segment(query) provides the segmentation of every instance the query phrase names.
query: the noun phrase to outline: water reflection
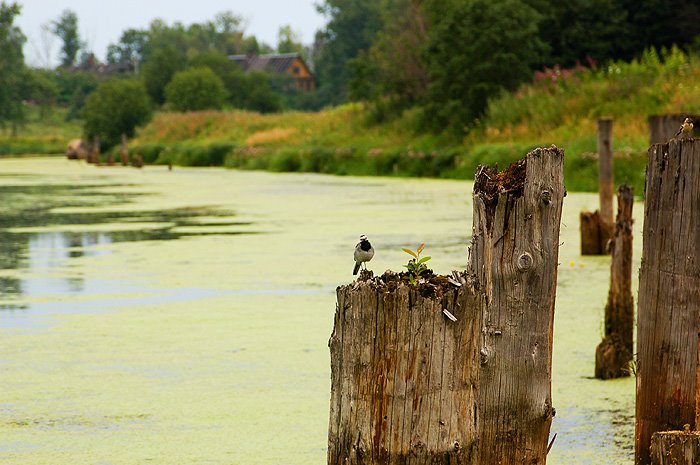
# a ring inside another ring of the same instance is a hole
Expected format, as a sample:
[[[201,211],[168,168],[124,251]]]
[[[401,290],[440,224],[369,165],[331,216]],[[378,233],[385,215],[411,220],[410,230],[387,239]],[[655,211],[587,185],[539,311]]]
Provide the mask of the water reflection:
[[[77,273],[58,278],[47,275],[50,269],[69,266],[70,260],[107,253],[109,249],[103,246],[119,242],[176,240],[188,236],[253,234],[250,222],[233,221],[234,213],[214,207],[186,208],[140,211],[104,211],[104,209],[131,203],[135,198],[146,193],[109,192],[115,185],[38,185],[0,186],[0,264],[0,310],[27,310],[29,306],[18,301],[23,297],[47,294],[78,294],[87,292],[86,277]],[[89,287],[104,291],[103,285]],[[99,207],[100,210],[90,211],[90,207]],[[80,229],[100,229],[85,231]]]

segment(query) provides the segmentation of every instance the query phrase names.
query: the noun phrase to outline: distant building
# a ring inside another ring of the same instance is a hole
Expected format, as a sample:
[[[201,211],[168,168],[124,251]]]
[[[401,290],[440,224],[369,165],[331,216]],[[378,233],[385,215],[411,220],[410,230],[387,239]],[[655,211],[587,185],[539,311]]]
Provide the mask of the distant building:
[[[245,72],[258,71],[287,75],[295,81],[297,89],[306,92],[312,92],[315,88],[315,77],[304,61],[299,53],[287,53],[283,54],[245,55],[232,55],[227,58],[239,64]]]
[[[135,73],[135,67],[133,63],[129,62],[124,62],[108,64],[100,63],[93,54],[89,54],[80,64],[72,66],[68,69],[71,72],[92,72],[101,75],[110,76],[114,75],[133,74]]]

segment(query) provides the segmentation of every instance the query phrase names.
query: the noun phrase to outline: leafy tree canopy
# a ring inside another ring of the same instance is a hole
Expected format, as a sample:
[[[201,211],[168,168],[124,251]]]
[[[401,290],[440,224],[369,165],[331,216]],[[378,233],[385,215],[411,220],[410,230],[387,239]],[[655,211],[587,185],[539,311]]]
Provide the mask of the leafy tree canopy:
[[[101,144],[106,149],[119,143],[122,133],[131,138],[134,134],[136,127],[147,122],[151,115],[151,107],[149,98],[142,82],[135,79],[122,79],[117,78],[101,83],[93,93],[88,96],[81,113],[84,120],[84,132],[89,141],[98,136]]]
[[[4,126],[10,122],[15,130],[24,119],[24,112],[22,100],[26,95],[25,79],[26,75],[22,48],[26,38],[21,31],[14,23],[15,18],[20,14],[21,8],[17,3],[8,4],[3,1],[0,5],[0,59],[0,125]]]
[[[83,46],[80,39],[78,31],[78,18],[76,13],[70,10],[65,10],[59,18],[52,22],[52,32],[61,39],[62,43],[61,54],[61,62],[62,66],[67,67],[74,65],[79,51]]]
[[[166,101],[169,106],[174,110],[183,112],[210,109],[220,109],[224,104],[226,97],[226,92],[223,81],[208,67],[201,67],[197,68],[190,68],[176,73],[171,81],[165,88]]]

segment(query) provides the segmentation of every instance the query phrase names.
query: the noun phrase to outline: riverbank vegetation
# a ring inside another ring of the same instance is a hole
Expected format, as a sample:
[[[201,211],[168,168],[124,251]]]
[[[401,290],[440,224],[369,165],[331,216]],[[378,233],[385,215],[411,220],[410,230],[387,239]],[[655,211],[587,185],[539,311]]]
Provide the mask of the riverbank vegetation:
[[[155,20],[145,29],[128,29],[108,50],[106,63],[100,63],[93,52],[79,49],[77,16],[68,10],[52,24],[63,44],[60,66],[52,70],[24,67],[21,46],[24,36],[12,22],[21,9],[15,4],[5,5],[0,37],[15,68],[3,68],[10,86],[0,96],[0,122],[7,128],[0,136],[1,154],[60,152],[73,137],[100,138],[103,154],[114,151],[122,133],[130,138],[130,151],[150,163],[344,174],[471,178],[478,164],[508,164],[534,147],[556,144],[566,149],[567,187],[572,190],[596,190],[596,119],[604,115],[614,118],[615,177],[642,191],[648,141],[647,116],[660,113],[700,113],[700,20],[700,12],[671,0],[652,6],[620,1],[578,0],[564,4],[549,0],[508,0],[503,2],[442,0],[325,0],[317,6],[328,21],[311,46],[303,46],[289,25],[281,27],[276,49],[246,33],[244,19],[227,11],[208,21],[186,25]],[[250,57],[269,53],[284,59],[297,74],[307,61],[315,76],[301,80],[278,71],[250,69]],[[131,89],[143,108],[137,115],[120,110],[134,99],[115,97],[115,88]]]
[[[659,53],[651,49],[632,62],[613,62],[605,67],[548,68],[514,93],[504,93],[490,101],[482,119],[462,138],[448,131],[436,133],[421,130],[420,122],[423,115],[415,108],[402,111],[382,122],[373,121],[369,104],[348,104],[315,113],[289,112],[265,115],[239,111],[210,111],[187,113],[160,112],[139,133],[130,150],[142,154],[148,163],[195,165],[224,165],[237,168],[282,171],[309,171],[339,174],[421,176],[456,178],[471,178],[478,164],[493,163],[505,164],[517,159],[533,147],[554,144],[565,148],[567,188],[574,190],[595,190],[597,185],[596,124],[598,116],[614,117],[615,177],[631,184],[642,193],[648,143],[648,115],[676,111],[681,107],[690,113],[700,113],[700,57],[672,48]]]

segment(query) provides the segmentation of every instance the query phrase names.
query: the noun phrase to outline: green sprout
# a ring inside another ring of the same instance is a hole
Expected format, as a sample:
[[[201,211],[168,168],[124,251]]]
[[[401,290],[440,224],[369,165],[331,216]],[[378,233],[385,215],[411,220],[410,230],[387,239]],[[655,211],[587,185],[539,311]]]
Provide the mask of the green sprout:
[[[402,266],[407,268],[410,283],[415,286],[422,277],[424,273],[428,271],[428,267],[425,263],[432,258],[428,256],[420,258],[420,256],[425,247],[425,243],[423,243],[414,251],[407,248],[402,248],[402,250],[413,257],[413,258],[409,260],[407,264]]]

